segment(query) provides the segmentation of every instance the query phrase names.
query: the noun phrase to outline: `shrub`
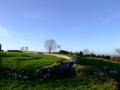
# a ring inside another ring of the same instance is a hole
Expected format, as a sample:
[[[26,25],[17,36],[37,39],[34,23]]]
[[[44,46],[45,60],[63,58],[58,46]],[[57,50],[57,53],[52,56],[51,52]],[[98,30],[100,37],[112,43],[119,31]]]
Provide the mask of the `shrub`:
[[[120,57],[111,57],[110,59],[111,61],[115,61],[120,62]]]
[[[104,59],[110,59],[111,57],[107,55],[107,56],[104,57]]]
[[[96,54],[92,53],[91,52],[90,57],[96,57]]]
[[[64,50],[60,50],[59,53],[62,54],[69,54],[71,52]]]

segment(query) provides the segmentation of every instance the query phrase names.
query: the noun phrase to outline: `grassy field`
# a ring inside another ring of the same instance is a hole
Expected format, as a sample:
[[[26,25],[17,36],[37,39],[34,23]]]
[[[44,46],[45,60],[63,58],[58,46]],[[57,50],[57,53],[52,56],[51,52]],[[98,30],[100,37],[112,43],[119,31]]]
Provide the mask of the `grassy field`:
[[[111,79],[107,81],[102,81],[97,78],[94,77],[90,75],[78,76],[76,78],[76,76],[72,74],[67,76],[67,77],[56,79],[43,79],[40,77],[28,79],[21,79],[17,77],[10,76],[6,74],[2,71],[1,70],[0,77],[0,90],[116,90],[117,86],[116,87],[117,83]],[[1,52],[0,55],[0,57],[2,60],[1,64],[0,64],[2,68],[7,69],[20,69],[26,71],[34,72],[37,70],[35,69],[41,68],[45,66],[49,66],[53,65],[54,62],[59,61],[68,62],[69,60],[52,56],[40,54],[21,53],[16,53],[8,52],[10,53]],[[106,65],[110,66],[112,65],[114,66],[114,63],[104,61],[100,61],[102,60],[96,58],[82,57],[78,57],[81,65],[86,65],[92,67],[98,68],[102,70],[103,70],[103,66]],[[113,68],[118,70],[119,66],[119,64],[117,64],[118,65],[117,68],[115,67]],[[109,74],[109,71],[111,68],[111,67],[106,70]],[[98,63],[98,62],[102,62],[102,66]],[[115,77],[118,78],[120,77]],[[116,67],[116,63],[115,65]]]
[[[46,55],[42,54],[37,54],[27,53],[23,53],[9,52],[2,52],[0,53],[0,57],[2,60],[2,67],[6,69],[18,69],[26,71],[37,71],[35,70],[41,68],[45,66],[49,66],[53,64],[53,63],[57,61],[67,62],[70,61],[66,59],[53,56]]]
[[[82,65],[91,66],[89,67],[97,68],[105,72],[112,77],[117,80],[120,81],[120,76],[119,78],[120,74],[120,63],[116,62],[108,61],[110,60],[105,60],[101,58],[97,58],[91,57],[79,56],[81,57],[77,57],[79,60],[79,64]],[[114,70],[118,72],[118,74],[116,75],[110,73],[110,71],[111,71]],[[107,67],[107,69],[104,69],[104,67]]]
[[[104,82],[101,81],[96,78],[93,77],[88,75],[86,76],[81,77],[69,76],[65,78],[61,79],[53,80],[43,80],[39,78],[35,79],[27,80],[23,80],[13,77],[12,77],[5,75],[0,75],[1,79],[0,77],[0,86],[1,90],[116,90],[116,81],[113,85],[113,81],[111,80]]]

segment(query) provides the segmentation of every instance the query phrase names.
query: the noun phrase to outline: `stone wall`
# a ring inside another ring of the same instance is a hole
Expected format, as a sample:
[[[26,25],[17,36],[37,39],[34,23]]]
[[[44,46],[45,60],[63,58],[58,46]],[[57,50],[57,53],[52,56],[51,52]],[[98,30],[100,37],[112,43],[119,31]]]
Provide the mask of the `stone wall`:
[[[39,74],[40,72],[43,77],[44,78],[49,78],[62,77],[66,76],[70,73],[74,71],[73,64],[75,63],[71,62],[66,62],[68,63],[62,63],[62,64],[58,66],[54,66],[49,68],[44,68],[39,70]]]
[[[66,63],[59,62],[59,65],[55,65],[51,67],[47,67],[39,68],[36,70],[36,73],[32,73],[31,75],[31,72],[23,71],[16,69],[7,70],[6,73],[8,73],[10,75],[21,78],[28,79],[29,78],[40,77],[44,79],[49,78],[63,77],[67,76],[71,73],[75,72],[75,65],[77,65],[78,61],[77,59],[72,57],[61,55],[55,55],[54,53],[54,56],[65,58],[70,60],[70,62],[66,62]]]

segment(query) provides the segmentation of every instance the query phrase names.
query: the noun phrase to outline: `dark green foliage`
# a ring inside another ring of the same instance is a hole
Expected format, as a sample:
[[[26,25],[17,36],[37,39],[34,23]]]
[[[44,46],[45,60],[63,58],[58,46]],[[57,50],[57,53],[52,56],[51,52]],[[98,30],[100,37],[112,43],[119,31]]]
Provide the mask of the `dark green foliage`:
[[[78,56],[83,56],[85,54],[81,51],[79,52],[75,52],[74,54]]]
[[[96,54],[92,53],[91,52],[90,57],[96,57]]]
[[[108,60],[112,57],[108,55],[99,55],[95,57],[106,59],[108,59]]]
[[[120,57],[111,57],[110,59],[111,61],[115,61],[120,62]]]
[[[81,50],[79,53],[80,57],[81,56],[84,54]]]
[[[69,54],[71,52],[64,50],[60,50],[59,53],[62,54]]]

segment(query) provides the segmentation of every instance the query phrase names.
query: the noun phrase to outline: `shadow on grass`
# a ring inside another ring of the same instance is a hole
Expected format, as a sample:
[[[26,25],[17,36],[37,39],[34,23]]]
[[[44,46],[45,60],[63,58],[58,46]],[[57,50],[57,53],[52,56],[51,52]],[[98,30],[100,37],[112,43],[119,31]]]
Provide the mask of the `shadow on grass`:
[[[20,61],[24,60],[22,61],[27,60],[32,60],[37,59],[41,59],[43,57],[32,57],[30,58],[24,58],[12,59],[13,60],[22,60]]]
[[[3,53],[1,53],[0,55],[1,59],[3,57],[14,57],[14,56]]]

